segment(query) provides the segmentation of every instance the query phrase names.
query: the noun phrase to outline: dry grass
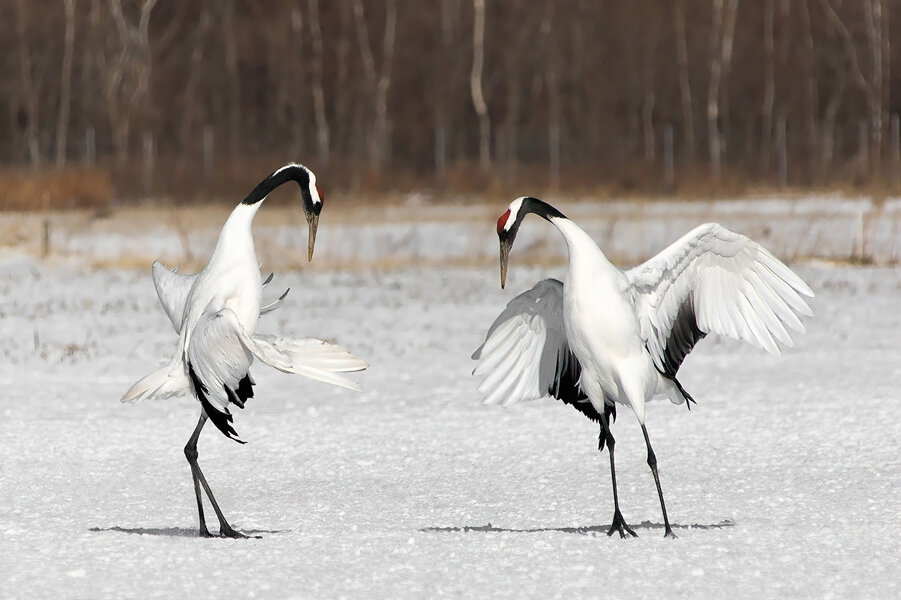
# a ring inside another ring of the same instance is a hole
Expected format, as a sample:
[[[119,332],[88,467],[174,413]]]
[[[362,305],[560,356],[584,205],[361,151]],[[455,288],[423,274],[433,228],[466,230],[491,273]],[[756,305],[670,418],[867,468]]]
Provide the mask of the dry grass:
[[[101,169],[83,168],[69,168],[65,169],[45,171],[15,170],[0,170],[0,211],[38,211],[87,208],[104,209],[108,207],[113,197],[112,179],[107,171]]]
[[[812,176],[800,178],[794,187],[780,188],[774,179],[745,164],[724,165],[722,178],[715,180],[706,164],[676,164],[674,189],[667,189],[662,165],[641,160],[626,160],[596,165],[566,166],[561,169],[557,188],[552,187],[549,169],[545,163],[495,163],[486,171],[473,161],[460,161],[450,164],[442,181],[432,171],[418,172],[408,169],[373,170],[351,161],[333,161],[327,164],[307,163],[316,173],[329,205],[353,205],[354,209],[379,208],[407,203],[411,195],[428,204],[502,202],[521,195],[637,200],[660,197],[691,200],[738,197],[756,193],[773,194],[840,192],[870,195],[877,199],[901,193],[899,187],[892,184],[891,169],[885,168],[863,181],[855,165],[839,165],[817,184]],[[217,161],[212,172],[204,173],[202,164],[159,156],[149,185],[138,161],[122,166],[108,164],[100,167],[37,170],[19,169],[0,170],[0,211],[67,210],[86,208],[105,210],[113,203],[117,206],[167,205],[174,207],[204,204],[231,206],[244,197],[265,174],[288,160],[283,156],[251,156]],[[286,186],[272,193],[268,205],[295,206],[298,200],[296,187]]]

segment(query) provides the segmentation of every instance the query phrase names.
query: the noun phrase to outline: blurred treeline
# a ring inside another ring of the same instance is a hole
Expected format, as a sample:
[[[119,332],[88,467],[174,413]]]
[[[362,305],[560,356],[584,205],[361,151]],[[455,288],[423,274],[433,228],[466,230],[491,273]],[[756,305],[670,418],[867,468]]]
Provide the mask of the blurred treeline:
[[[355,192],[427,189],[451,192],[558,190],[562,192],[713,192],[757,186],[896,185],[899,177],[897,113],[901,108],[900,52],[891,52],[901,30],[901,0],[0,0],[0,160],[8,180],[32,181],[24,201],[5,200],[0,206],[29,205],[37,181],[96,179],[97,194],[131,198],[153,195],[188,199],[217,193],[240,194],[274,166],[296,159],[318,170],[326,188]],[[62,182],[52,191],[54,205],[79,202],[79,195]]]

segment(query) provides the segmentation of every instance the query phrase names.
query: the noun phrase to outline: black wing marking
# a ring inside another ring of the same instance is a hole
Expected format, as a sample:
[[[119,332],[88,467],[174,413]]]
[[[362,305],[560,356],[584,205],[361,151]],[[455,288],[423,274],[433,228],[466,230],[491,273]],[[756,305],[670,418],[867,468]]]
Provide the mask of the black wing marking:
[[[693,298],[690,294],[681,305],[672,326],[669,336],[665,342],[663,360],[663,374],[670,378],[674,378],[685,358],[699,341],[707,335],[699,329],[695,315]]]
[[[686,408],[691,411],[691,404],[696,402],[677,379],[676,375],[685,358],[699,341],[707,335],[699,329],[695,315],[693,298],[690,294],[681,305],[672,326],[670,334],[665,343],[663,351],[663,370],[658,369],[662,375],[673,382],[686,400]],[[646,350],[651,353],[646,343]]]

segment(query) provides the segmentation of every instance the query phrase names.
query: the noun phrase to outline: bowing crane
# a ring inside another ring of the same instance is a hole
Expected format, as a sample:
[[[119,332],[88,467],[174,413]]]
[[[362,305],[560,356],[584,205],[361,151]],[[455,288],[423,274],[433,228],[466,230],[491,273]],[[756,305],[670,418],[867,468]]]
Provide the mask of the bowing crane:
[[[532,196],[515,199],[496,223],[500,246],[501,288],[505,285],[509,253],[524,216],[532,212],[554,225],[563,237],[570,253],[565,280],[545,279],[512,300],[491,326],[484,342],[472,356],[479,361],[473,373],[484,378],[478,390],[486,395],[485,404],[509,404],[551,395],[600,423],[599,451],[608,448],[615,513],[608,534],[636,535],[621,514],[616,483],[613,438],[610,428],[618,403],[630,407],[639,421],[647,448],[647,462],[654,477],[664,521],[665,537],[673,537],[657,469],[657,461],[645,424],[645,402],[662,396],[677,404],[695,402],[676,377],[683,360],[699,341],[712,331],[779,354],[779,345],[792,346],[789,330],[805,332],[798,315],[813,316],[803,297],[814,297],[812,290],[791,270],[760,245],[742,235],[712,223],[698,226],[645,263],[625,272],[611,263],[590,236],[554,207]]]
[[[169,364],[139,380],[122,397],[123,403],[152,398],[164,398],[192,392],[201,405],[199,420],[184,450],[191,469],[199,515],[199,536],[211,537],[205,522],[201,486],[205,492],[219,520],[221,536],[237,538],[248,537],[231,527],[216,501],[197,460],[197,441],[207,420],[230,439],[243,443],[234,428],[230,404],[242,409],[248,399],[254,397],[254,381],[248,371],[255,358],[284,372],[297,374],[359,391],[361,387],[342,373],[364,370],[368,365],[340,347],[320,340],[257,334],[255,330],[259,316],[276,308],[285,295],[267,306],[262,306],[262,287],[272,279],[262,282],[251,230],[253,218],[270,192],[284,183],[295,181],[299,187],[309,231],[308,260],[312,257],[323,199],[314,174],[302,165],[292,163],[277,169],[260,182],[233,210],[223,227],[208,264],[196,275],[180,275],[156,261],[153,266],[153,278],[159,299],[179,338],[176,351]]]

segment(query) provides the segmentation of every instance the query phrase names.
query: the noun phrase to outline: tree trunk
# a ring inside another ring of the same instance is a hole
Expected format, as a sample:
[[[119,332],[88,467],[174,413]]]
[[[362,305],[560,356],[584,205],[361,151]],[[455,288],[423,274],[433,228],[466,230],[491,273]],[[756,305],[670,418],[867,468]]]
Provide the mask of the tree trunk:
[[[364,6],[361,0],[353,0],[353,9],[358,43],[360,50],[366,93],[369,98],[376,100],[376,93],[377,77],[374,58],[370,47],[367,24],[365,19]],[[374,124],[370,118],[365,118],[363,126],[365,130],[365,147],[371,169],[376,161],[373,151],[376,145],[376,134]]]
[[[180,118],[179,135],[181,148],[184,153],[189,148],[194,126],[194,120],[196,116],[198,104],[197,99],[197,90],[203,67],[204,47],[205,40],[210,24],[210,17],[208,5],[204,4],[201,13],[199,25],[195,31],[193,47],[191,54],[189,72],[185,88],[182,112]]]
[[[487,106],[484,97],[482,85],[482,75],[484,59],[485,5],[485,0],[473,0],[474,15],[473,36],[473,57],[470,78],[470,88],[473,105],[479,119],[479,158],[480,166],[484,169],[489,169],[491,164],[490,143],[490,123]]]
[[[313,48],[313,79],[312,92],[316,127],[317,149],[318,160],[324,165],[328,162],[330,150],[330,131],[326,113],[323,80],[323,43],[320,25],[319,8],[319,0],[308,0],[308,19]]]
[[[137,26],[125,19],[120,0],[108,0],[109,10],[117,31],[119,43],[118,55],[112,66],[107,63],[106,99],[117,159],[120,165],[124,165],[128,159],[131,124],[134,113],[148,95],[152,62],[149,44],[149,19],[157,0],[143,0]]]
[[[654,66],[656,36],[650,34],[644,41],[644,53],[642,75],[643,98],[641,112],[641,116],[644,158],[647,163],[654,163],[656,156],[656,137],[653,116],[656,103]]]
[[[388,118],[387,101],[391,80],[396,32],[396,0],[386,0],[386,16],[383,40],[381,65],[376,92],[376,99],[375,103],[376,113],[374,131],[375,132],[372,165],[375,169],[380,169],[390,161],[390,124]]]
[[[773,127],[775,96],[775,51],[774,28],[774,0],[763,0],[763,8],[764,86],[763,101],[761,111],[762,116],[761,139],[761,162],[764,167],[768,167],[770,163]]]
[[[16,30],[18,46],[21,91],[23,98],[24,108],[22,112],[24,119],[25,139],[30,165],[35,168],[39,166],[41,160],[39,140],[39,97],[32,70],[31,54],[28,44],[28,34],[29,28],[27,10],[32,6],[23,0],[16,0]]]
[[[808,181],[813,181],[817,175],[817,149],[819,145],[817,136],[818,130],[819,91],[817,86],[816,73],[816,63],[817,57],[810,12],[807,0],[800,3],[801,16],[804,27],[805,66],[806,74],[805,88],[806,104],[805,135],[806,148],[808,156]]]
[[[722,72],[720,86],[720,108],[721,146],[720,151],[723,156],[729,149],[729,143],[732,138],[731,109],[729,87],[729,81],[731,73],[731,62],[733,54],[737,11],[739,0],[727,0],[723,17],[722,67]]]
[[[723,65],[721,50],[722,40],[723,0],[713,0],[713,15],[711,33],[710,56],[710,72],[708,84],[707,105],[708,139],[708,146],[709,158],[714,178],[718,183],[721,178],[721,145],[719,125],[719,89]]]
[[[440,54],[438,62],[442,68],[435,71],[436,81],[435,113],[434,158],[436,176],[442,187],[446,182],[446,173],[447,165],[449,121],[448,108],[448,96],[450,92],[448,72],[451,65],[451,45],[453,37],[453,24],[451,16],[451,2],[457,3],[457,0],[441,0],[441,13],[440,17],[441,39]]]
[[[684,0],[678,0],[675,7],[675,20],[678,70],[683,124],[683,134],[685,138],[686,155],[689,160],[694,160],[696,147],[696,142],[691,87],[689,75],[689,61],[686,34]]]
[[[724,74],[728,69],[731,59],[734,33],[734,29],[738,0],[725,0],[728,4],[724,7],[724,0],[713,0],[713,23],[711,35],[711,57],[707,107],[708,129],[708,145],[713,175],[718,183],[721,178],[721,161],[724,147],[720,127],[720,91]]]
[[[72,65],[73,61],[75,29],[75,0],[63,0],[65,17],[64,51],[60,82],[60,96],[56,135],[56,167],[64,167],[66,160],[66,156],[71,98]]]
[[[226,0],[224,7],[225,65],[226,63],[228,98],[228,144],[230,153],[233,157],[237,156],[241,138],[241,81],[240,70],[237,57],[237,45],[234,24],[235,0]]]
[[[554,17],[555,19],[554,3],[550,3],[542,27],[546,42],[545,47],[550,48],[545,63],[545,77],[548,93],[548,129],[549,171],[550,189],[555,193],[559,191],[560,183],[561,135],[561,104],[559,78],[560,62],[553,35]]]

